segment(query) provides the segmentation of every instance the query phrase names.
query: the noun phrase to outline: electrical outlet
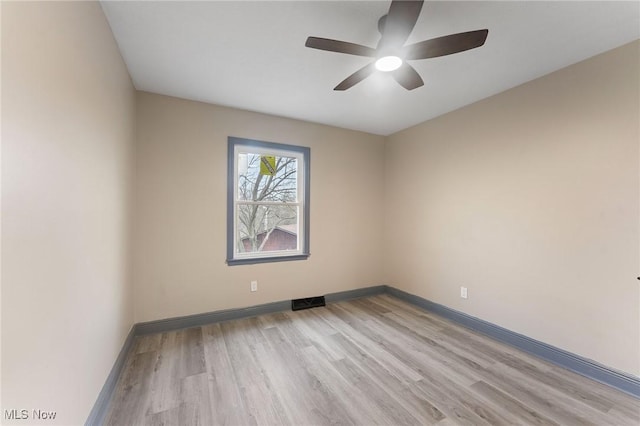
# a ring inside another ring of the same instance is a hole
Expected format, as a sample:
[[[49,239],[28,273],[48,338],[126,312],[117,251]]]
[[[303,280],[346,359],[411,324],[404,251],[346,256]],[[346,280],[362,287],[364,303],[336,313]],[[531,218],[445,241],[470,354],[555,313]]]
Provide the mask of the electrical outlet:
[[[251,281],[250,290],[252,292],[256,292],[257,290],[258,282],[256,281]]]
[[[460,297],[464,299],[467,299],[468,297],[468,292],[466,287],[460,287]]]

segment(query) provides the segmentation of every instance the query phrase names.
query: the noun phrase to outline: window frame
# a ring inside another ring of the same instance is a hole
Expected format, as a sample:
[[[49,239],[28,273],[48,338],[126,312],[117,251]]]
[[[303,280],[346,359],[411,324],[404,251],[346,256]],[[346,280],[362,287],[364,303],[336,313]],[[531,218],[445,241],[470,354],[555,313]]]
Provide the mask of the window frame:
[[[284,144],[229,136],[228,141],[227,164],[227,257],[226,262],[229,266],[238,265],[287,261],[304,260],[310,256],[309,245],[310,180],[310,148],[301,146]],[[298,244],[299,250],[292,254],[286,254],[289,252],[259,252],[238,256],[236,241],[237,229],[237,205],[250,202],[239,200],[237,195],[238,187],[238,148],[249,150],[253,149],[263,154],[272,153],[296,157],[301,164],[298,167],[297,186],[299,210],[298,215],[299,226],[298,231]]]

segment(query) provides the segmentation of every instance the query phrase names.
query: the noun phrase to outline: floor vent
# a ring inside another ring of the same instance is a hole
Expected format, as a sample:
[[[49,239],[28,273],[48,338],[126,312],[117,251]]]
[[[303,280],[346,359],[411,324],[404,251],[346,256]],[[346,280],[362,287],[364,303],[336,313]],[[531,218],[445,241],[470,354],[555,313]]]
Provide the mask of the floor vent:
[[[298,299],[291,300],[292,310],[294,311],[316,307],[324,306],[326,305],[324,296],[317,296],[319,297],[314,297]]]

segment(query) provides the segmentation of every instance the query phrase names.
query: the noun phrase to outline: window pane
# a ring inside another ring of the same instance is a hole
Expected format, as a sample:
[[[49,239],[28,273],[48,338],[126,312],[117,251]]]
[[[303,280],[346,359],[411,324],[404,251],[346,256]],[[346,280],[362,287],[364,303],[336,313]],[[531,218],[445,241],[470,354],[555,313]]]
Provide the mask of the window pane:
[[[252,153],[241,152],[238,156],[238,200],[246,201],[297,202],[297,174],[298,162],[296,158],[283,156],[268,156]]]
[[[310,149],[306,147],[238,138],[229,136],[228,141],[228,175],[229,183],[227,191],[228,210],[227,223],[227,264],[231,266],[289,260],[303,260],[309,257],[309,238],[308,234],[309,212],[309,167]]]
[[[298,221],[299,207],[287,205],[238,205],[237,215],[237,230],[236,245],[238,253],[294,250],[298,250]]]

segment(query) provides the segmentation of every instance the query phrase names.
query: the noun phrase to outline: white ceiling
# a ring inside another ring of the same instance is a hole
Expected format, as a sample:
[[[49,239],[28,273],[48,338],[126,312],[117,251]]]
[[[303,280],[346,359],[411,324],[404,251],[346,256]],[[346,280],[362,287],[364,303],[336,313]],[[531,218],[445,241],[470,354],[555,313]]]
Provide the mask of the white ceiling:
[[[481,48],[444,57],[411,62],[425,82],[425,86],[408,92],[386,75],[379,72],[346,92],[332,91],[335,85],[368,62],[367,58],[310,49],[304,46],[307,36],[332,38],[375,47],[378,40],[377,21],[389,8],[390,1],[221,1],[189,2],[137,1],[133,2],[103,1],[102,5],[136,88],[140,90],[304,120],[383,135],[387,135],[456,109],[621,45],[640,38],[640,2],[581,1],[553,2],[527,1],[463,1],[426,2],[408,43],[459,32],[488,28],[489,34],[485,45]]]

